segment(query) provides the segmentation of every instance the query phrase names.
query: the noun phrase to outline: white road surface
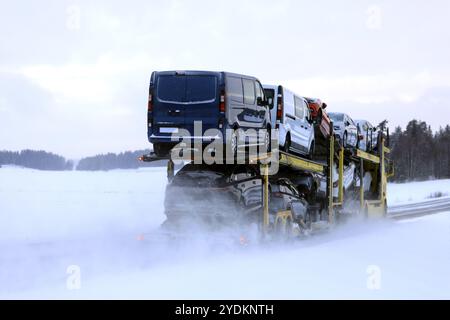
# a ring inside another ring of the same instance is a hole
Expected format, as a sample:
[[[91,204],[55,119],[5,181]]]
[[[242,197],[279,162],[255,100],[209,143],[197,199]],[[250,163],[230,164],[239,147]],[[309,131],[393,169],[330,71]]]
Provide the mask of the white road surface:
[[[332,232],[303,241],[282,245],[225,245],[209,239],[194,231],[194,239],[178,242],[154,242],[149,235],[156,230],[163,220],[163,202],[165,183],[165,168],[152,168],[137,170],[121,170],[106,172],[46,172],[15,168],[0,168],[0,298],[75,299],[117,298],[244,299],[293,299],[330,298],[347,299],[450,298],[450,212],[402,221],[352,222],[338,227]],[[390,205],[423,200],[438,192],[444,195],[450,193],[450,180],[389,185]],[[146,233],[144,241],[139,236]]]

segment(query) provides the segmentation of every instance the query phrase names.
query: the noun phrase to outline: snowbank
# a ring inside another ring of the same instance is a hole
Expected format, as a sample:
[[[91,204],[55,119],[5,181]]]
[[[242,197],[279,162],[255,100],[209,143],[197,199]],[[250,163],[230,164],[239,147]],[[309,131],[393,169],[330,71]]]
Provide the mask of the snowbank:
[[[450,196],[450,180],[434,180],[432,181],[417,182],[405,183],[392,183],[388,184],[388,205],[393,205],[406,203],[417,202],[426,199],[432,198],[440,195],[443,196]]]

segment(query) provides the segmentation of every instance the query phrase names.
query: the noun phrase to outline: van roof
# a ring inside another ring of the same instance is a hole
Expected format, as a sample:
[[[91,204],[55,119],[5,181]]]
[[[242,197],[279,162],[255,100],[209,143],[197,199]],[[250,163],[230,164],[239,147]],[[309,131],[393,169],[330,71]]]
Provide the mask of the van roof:
[[[196,75],[214,75],[219,76],[223,75],[228,76],[232,76],[250,79],[255,80],[259,80],[256,78],[257,77],[240,74],[230,72],[220,71],[215,71],[195,70],[171,70],[167,71],[155,71],[155,73],[165,75],[181,74]]]
[[[297,94],[291,90],[282,85],[274,85],[268,84],[263,84],[263,88],[266,88],[275,89],[275,90],[280,86],[283,88],[283,91],[285,94],[288,93],[290,94],[306,100],[304,97],[298,94]]]

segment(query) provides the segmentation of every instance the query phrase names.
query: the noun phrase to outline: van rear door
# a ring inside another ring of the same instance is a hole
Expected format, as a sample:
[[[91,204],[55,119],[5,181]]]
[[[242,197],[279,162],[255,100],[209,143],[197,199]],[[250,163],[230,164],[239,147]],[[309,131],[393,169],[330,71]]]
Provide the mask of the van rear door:
[[[162,136],[171,134],[181,129],[187,129],[192,137],[194,134],[194,121],[201,121],[203,130],[202,134],[207,129],[212,128],[216,128],[218,124],[219,109],[218,107],[219,103],[218,92],[219,82],[218,75],[214,73],[200,72],[159,72],[156,80],[155,91],[156,98],[154,105],[154,116],[155,134]]]
[[[219,86],[220,80],[218,75],[213,73],[202,73],[198,74],[186,75],[186,92],[185,115],[185,128],[188,129],[194,136],[194,121],[202,121],[202,134],[209,129],[214,129],[218,128],[219,116],[220,112],[219,111],[220,93]]]

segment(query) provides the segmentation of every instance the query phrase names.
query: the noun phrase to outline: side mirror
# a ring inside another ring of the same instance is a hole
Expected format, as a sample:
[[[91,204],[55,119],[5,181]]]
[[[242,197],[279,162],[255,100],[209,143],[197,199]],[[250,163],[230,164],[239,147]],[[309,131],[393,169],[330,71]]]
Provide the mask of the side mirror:
[[[328,104],[324,103],[322,105],[322,109],[326,109],[327,105]]]

